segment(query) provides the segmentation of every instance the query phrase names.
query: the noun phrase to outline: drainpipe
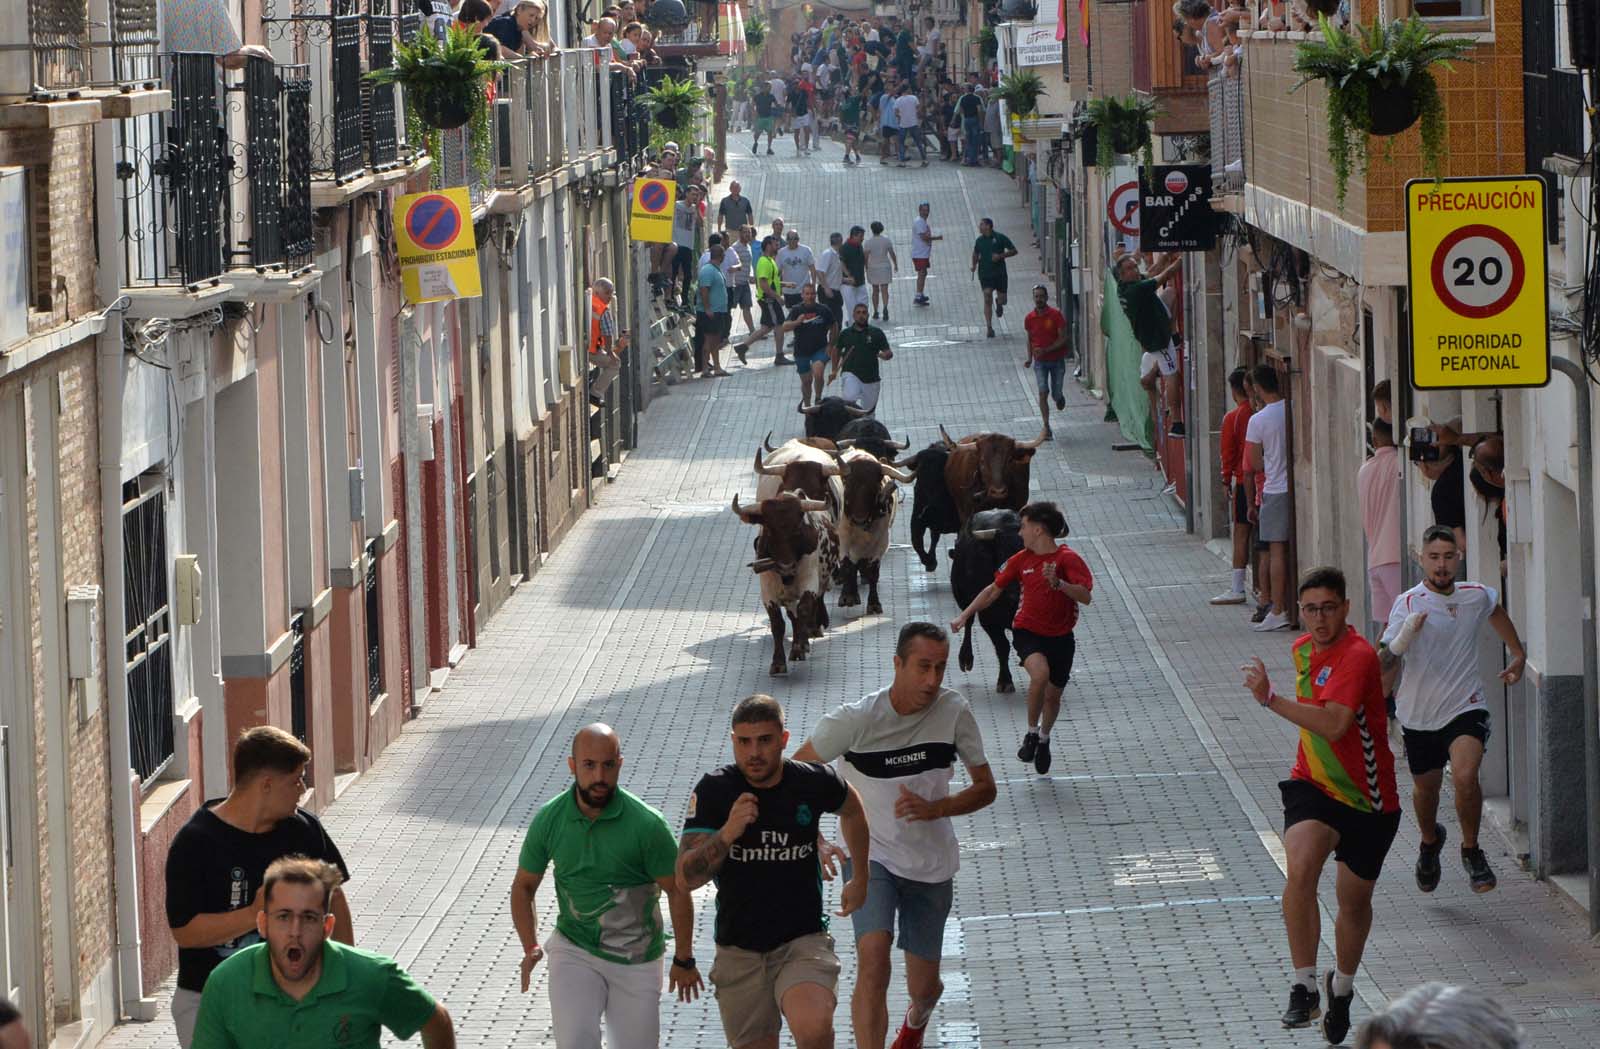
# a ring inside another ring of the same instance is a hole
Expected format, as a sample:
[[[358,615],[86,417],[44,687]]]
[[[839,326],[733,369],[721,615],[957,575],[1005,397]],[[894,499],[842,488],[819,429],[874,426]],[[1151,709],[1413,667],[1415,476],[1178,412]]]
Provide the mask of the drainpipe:
[[[1600,654],[1597,650],[1596,625],[1596,540],[1594,519],[1593,452],[1591,440],[1591,404],[1587,373],[1581,366],[1566,358],[1552,357],[1551,364],[1573,382],[1576,396],[1576,430],[1578,435],[1579,467],[1578,487],[1580,563],[1584,607],[1582,625],[1583,631],[1585,766],[1589,910],[1589,929],[1591,937],[1600,934],[1600,708],[1596,707],[1595,686],[1600,677]]]

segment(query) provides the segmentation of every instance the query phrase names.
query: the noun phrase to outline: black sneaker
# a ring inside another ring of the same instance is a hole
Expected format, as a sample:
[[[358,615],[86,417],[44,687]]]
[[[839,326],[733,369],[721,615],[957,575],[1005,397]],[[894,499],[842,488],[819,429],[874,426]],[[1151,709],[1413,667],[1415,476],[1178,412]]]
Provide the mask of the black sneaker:
[[[1261,604],[1256,607],[1251,619],[1251,623],[1261,623],[1266,617],[1270,610],[1270,604]]]
[[[1354,997],[1353,990],[1349,995],[1337,996],[1333,991],[1334,972],[1329,970],[1324,977],[1323,986],[1328,998],[1328,1007],[1322,1018],[1322,1032],[1328,1043],[1336,1045],[1342,1043],[1350,1030],[1350,1008]]]
[[[1282,1026],[1287,1029],[1306,1028],[1321,1015],[1319,994],[1315,989],[1306,988],[1297,984],[1292,987],[1288,1007],[1282,1017]]]
[[[1066,403],[1064,395],[1057,395],[1053,398],[1056,408],[1059,410],[1064,410]]]
[[[1446,838],[1444,826],[1436,824],[1435,835],[1437,840],[1431,845],[1425,843],[1421,845],[1415,871],[1418,888],[1425,893],[1432,893],[1439,883],[1441,875],[1440,854]]]
[[[1484,851],[1480,848],[1470,848],[1463,847],[1461,851],[1462,863],[1468,874],[1471,888],[1476,893],[1486,893],[1497,887],[1497,879],[1487,861]]]
[[[1018,759],[1024,762],[1034,761],[1037,749],[1041,746],[1037,733],[1031,731],[1026,733],[1018,750],[1017,755]]]
[[[1039,739],[1033,758],[1035,771],[1042,776],[1049,772],[1052,763],[1052,759],[1049,740]]]

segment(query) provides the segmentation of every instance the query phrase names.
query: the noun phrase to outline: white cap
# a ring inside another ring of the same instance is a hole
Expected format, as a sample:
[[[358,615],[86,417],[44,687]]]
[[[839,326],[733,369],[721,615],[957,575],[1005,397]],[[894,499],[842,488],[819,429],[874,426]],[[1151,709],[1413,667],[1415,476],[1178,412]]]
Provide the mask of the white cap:
[[[663,146],[663,152],[668,152],[679,153],[681,152],[677,143],[672,141],[667,141]]]

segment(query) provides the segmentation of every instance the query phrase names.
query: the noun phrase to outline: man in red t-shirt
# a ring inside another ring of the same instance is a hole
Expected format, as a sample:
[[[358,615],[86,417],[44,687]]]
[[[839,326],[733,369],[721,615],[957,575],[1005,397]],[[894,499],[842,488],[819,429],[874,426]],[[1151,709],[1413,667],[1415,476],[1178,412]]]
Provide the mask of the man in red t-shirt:
[[[1027,730],[1017,755],[1024,762],[1032,761],[1038,774],[1047,774],[1052,763],[1048,735],[1059,714],[1062,690],[1069,679],[1075,653],[1075,629],[1079,604],[1090,604],[1094,579],[1086,563],[1074,550],[1055,542],[1068,531],[1064,517],[1054,502],[1039,501],[1027,504],[1020,512],[1023,549],[1006,561],[989,584],[951,624],[952,633],[959,633],[971,618],[998,599],[1005,589],[1020,582],[1021,600],[1012,625],[1014,647],[1030,678],[1027,705]]]
[[[1228,380],[1235,407],[1225,415],[1221,426],[1219,459],[1221,476],[1232,510],[1232,576],[1230,589],[1210,599],[1211,605],[1228,605],[1243,604],[1246,600],[1245,579],[1251,551],[1251,495],[1245,483],[1248,466],[1245,445],[1246,428],[1253,409],[1245,385],[1246,368],[1238,367],[1229,374]]]
[[[1049,416],[1049,401],[1052,391],[1057,410],[1064,410],[1065,404],[1063,389],[1066,360],[1067,327],[1064,315],[1048,304],[1048,290],[1042,283],[1033,287],[1034,309],[1024,317],[1029,351],[1023,367],[1033,369],[1038,389],[1038,402],[1043,422],[1044,440],[1053,439]]]
[[[1306,574],[1299,587],[1299,613],[1310,630],[1292,646],[1297,682],[1294,700],[1275,694],[1259,657],[1242,667],[1246,684],[1258,704],[1300,727],[1299,749],[1290,779],[1280,783],[1284,806],[1284,843],[1288,874],[1282,901],[1293,971],[1289,1006],[1281,1021],[1286,1028],[1308,1027],[1318,1015],[1322,992],[1329,997],[1321,1028],[1329,1043],[1339,1044],[1348,1032],[1354,979],[1371,925],[1373,890],[1401,818],[1379,661],[1372,645],[1347,623],[1349,604],[1344,574],[1336,568],[1317,568]],[[1320,923],[1317,893],[1321,872],[1330,853],[1338,863],[1335,968],[1318,981],[1316,965]]]

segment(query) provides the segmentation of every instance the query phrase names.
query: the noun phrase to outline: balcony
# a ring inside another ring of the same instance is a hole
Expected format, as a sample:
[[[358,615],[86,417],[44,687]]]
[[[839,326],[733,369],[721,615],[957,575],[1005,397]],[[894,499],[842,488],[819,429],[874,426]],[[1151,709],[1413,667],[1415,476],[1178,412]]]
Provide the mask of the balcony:
[[[1300,32],[1245,32],[1242,77],[1243,133],[1240,152],[1244,173],[1245,214],[1250,223],[1367,283],[1398,283],[1404,280],[1404,183],[1423,174],[1417,127],[1390,139],[1369,139],[1366,149],[1370,167],[1365,175],[1351,173],[1343,209],[1336,204],[1335,180],[1327,153],[1327,94],[1318,81],[1290,93],[1298,78],[1291,67]],[[1447,151],[1442,173],[1447,176],[1480,176],[1519,173],[1523,167],[1523,115],[1519,93],[1496,87],[1521,78],[1520,50],[1494,39],[1478,46],[1470,62],[1457,63],[1453,72],[1434,70],[1447,115]]]
[[[1132,9],[1133,87],[1138,91],[1152,95],[1162,103],[1152,131],[1159,135],[1192,134],[1206,130],[1207,77],[1195,66],[1196,48],[1182,43],[1172,31],[1172,4],[1154,0],[1140,0]]]
[[[116,121],[114,136],[117,213],[123,250],[122,286],[135,301],[130,316],[185,316],[216,305],[222,297],[268,297],[274,289],[294,294],[312,259],[309,70],[303,66],[276,66],[267,58],[252,58],[242,71],[223,75],[210,53],[161,56],[161,84],[172,95],[170,109]]]
[[[0,92],[0,96],[38,100],[59,99],[77,95],[88,86],[90,78],[90,48],[87,0],[8,0],[0,9]]]
[[[695,2],[689,0],[690,23],[681,30],[657,32],[654,44],[655,51],[671,65],[674,59],[692,59],[734,56],[746,52],[743,19],[739,2]]]
[[[1209,78],[1207,92],[1214,192],[1218,195],[1241,192],[1244,182],[1244,80],[1242,75],[1229,76],[1222,69],[1216,69]]]

